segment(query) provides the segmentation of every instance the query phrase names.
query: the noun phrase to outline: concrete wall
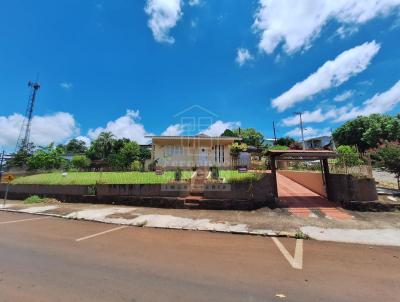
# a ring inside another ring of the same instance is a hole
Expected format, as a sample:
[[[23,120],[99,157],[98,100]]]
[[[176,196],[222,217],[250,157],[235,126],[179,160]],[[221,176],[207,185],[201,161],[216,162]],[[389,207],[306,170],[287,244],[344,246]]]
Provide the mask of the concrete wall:
[[[256,182],[251,183],[247,182],[241,182],[229,184],[225,184],[226,188],[216,187],[221,185],[207,184],[204,194],[204,198],[217,199],[225,199],[246,200],[265,201],[267,200],[272,202],[276,196],[274,196],[274,178],[272,174],[264,174],[263,178]]]
[[[322,173],[318,172],[303,171],[281,170],[279,170],[278,173],[289,178],[290,179],[302,185],[312,191],[322,196],[328,197],[327,196],[327,192],[326,194],[325,186],[323,182],[323,178]]]
[[[375,181],[373,178],[358,178],[354,176],[345,174],[330,174],[327,181],[328,189],[329,199],[333,201],[344,203],[348,201],[373,201],[378,199]]]

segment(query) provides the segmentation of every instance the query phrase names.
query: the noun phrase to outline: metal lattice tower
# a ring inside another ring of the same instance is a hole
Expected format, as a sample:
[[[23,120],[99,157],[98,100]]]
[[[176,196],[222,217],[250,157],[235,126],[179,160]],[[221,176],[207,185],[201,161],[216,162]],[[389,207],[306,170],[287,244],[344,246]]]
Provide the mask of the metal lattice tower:
[[[20,151],[21,150],[25,150],[28,148],[29,144],[31,128],[31,124],[33,115],[33,111],[37,92],[40,88],[40,84],[36,82],[32,83],[34,82],[28,81],[28,85],[31,89],[31,93],[29,97],[28,103],[24,119],[19,135],[19,136],[16,147],[16,152]]]

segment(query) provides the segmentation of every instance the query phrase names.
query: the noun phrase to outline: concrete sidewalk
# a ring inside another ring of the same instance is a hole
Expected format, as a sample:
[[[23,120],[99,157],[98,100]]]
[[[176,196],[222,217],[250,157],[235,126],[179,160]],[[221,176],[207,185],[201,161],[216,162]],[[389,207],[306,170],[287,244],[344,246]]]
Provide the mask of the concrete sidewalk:
[[[124,225],[146,227],[209,231],[272,236],[280,236],[295,237],[304,234],[314,239],[332,241],[383,245],[400,246],[400,213],[374,213],[345,211],[354,219],[342,220],[323,215],[313,215],[300,217],[283,208],[273,209],[265,208],[254,211],[234,211],[200,210],[167,209],[89,204],[65,203],[55,202],[27,205],[20,201],[10,201],[5,207],[0,210],[54,216],[70,219],[78,219]]]

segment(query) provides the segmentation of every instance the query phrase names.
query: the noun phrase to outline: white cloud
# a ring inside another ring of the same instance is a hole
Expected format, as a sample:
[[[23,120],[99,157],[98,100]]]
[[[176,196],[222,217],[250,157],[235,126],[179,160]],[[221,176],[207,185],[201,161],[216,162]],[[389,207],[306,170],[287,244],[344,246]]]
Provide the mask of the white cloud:
[[[301,82],[297,83],[291,88],[278,97],[272,100],[272,106],[278,109],[280,112],[292,107],[297,103],[304,101],[316,94],[327,89],[338,86],[345,82],[351,77],[365,70],[374,56],[378,53],[381,46],[374,41],[362,44],[351,49],[344,51],[333,60],[325,62],[317,71]]]
[[[148,22],[148,26],[152,31],[154,38],[157,42],[174,43],[174,38],[169,35],[170,30],[175,27],[178,21],[182,15],[182,0],[147,0],[145,8],[145,12],[150,18]]]
[[[190,6],[196,6],[201,4],[201,0],[189,0],[188,3]]]
[[[218,120],[209,126],[206,130],[202,131],[202,135],[203,134],[211,136],[219,136],[227,129],[234,129],[240,127],[241,123],[237,121],[235,122],[224,122],[220,120]]]
[[[305,127],[303,131],[304,135],[304,139],[321,136],[330,135],[330,129],[328,128],[319,129],[315,129],[311,127],[307,127],[306,129]],[[297,139],[301,139],[301,129],[298,127],[297,127],[286,133],[286,136],[293,137]]]
[[[372,97],[364,102],[362,107],[355,107],[351,108],[348,112],[337,116],[336,121],[341,122],[354,118],[358,116],[366,116],[375,113],[380,113],[380,114],[388,112],[400,103],[400,81],[399,81],[388,90],[380,94],[377,94]]]
[[[248,49],[243,48],[239,48],[237,51],[236,61],[239,65],[240,66],[244,65],[247,61],[253,60],[253,56],[251,54]]]
[[[352,90],[348,90],[334,97],[334,101],[337,102],[342,102],[350,98],[354,95],[354,91]]]
[[[318,37],[322,29],[328,22],[332,20],[337,22],[339,27],[338,32],[339,36],[345,36],[355,31],[357,27],[377,17],[386,16],[399,10],[400,4],[400,0],[336,0],[332,1],[322,0],[304,0],[300,1],[296,0],[259,0],[259,7],[255,15],[255,20],[253,26],[256,32],[260,33],[259,49],[269,54],[271,54],[279,45],[283,44],[283,50],[289,54],[311,47],[313,40]]]
[[[305,111],[302,116],[303,123],[318,123],[323,122],[329,119],[333,120],[342,115],[347,113],[353,106],[350,104],[339,108],[334,107],[328,108],[325,112],[320,108],[313,111]],[[282,120],[283,125],[288,126],[292,126],[299,125],[299,118],[296,114],[296,116],[289,117]]]
[[[79,128],[74,118],[70,113],[60,112],[51,115],[39,116],[34,116],[32,120],[30,141],[37,145],[42,146],[47,145],[53,142],[56,143],[60,143],[74,136],[79,134]],[[0,145],[10,150],[15,147],[24,118],[23,115],[15,113],[9,116],[0,116],[0,129],[7,129],[7,131],[0,131]]]
[[[72,83],[68,82],[62,82],[61,84],[60,82],[60,87],[66,90],[68,90],[72,89],[73,85]]]
[[[85,136],[79,136],[74,139],[85,142],[85,144],[88,148],[89,147],[91,143],[91,139],[89,137]]]
[[[182,135],[182,134],[184,131],[184,125],[180,124],[173,124],[175,125],[171,125],[160,135],[165,136],[177,136]]]
[[[96,139],[101,132],[111,132],[118,138],[127,138],[135,141],[140,144],[144,144],[148,143],[149,139],[144,136],[153,135],[152,133],[147,132],[142,124],[137,121],[141,118],[140,117],[139,111],[127,110],[126,114],[118,118],[114,121],[109,121],[105,127],[99,127],[95,129],[90,129],[88,132],[88,136],[91,140]]]

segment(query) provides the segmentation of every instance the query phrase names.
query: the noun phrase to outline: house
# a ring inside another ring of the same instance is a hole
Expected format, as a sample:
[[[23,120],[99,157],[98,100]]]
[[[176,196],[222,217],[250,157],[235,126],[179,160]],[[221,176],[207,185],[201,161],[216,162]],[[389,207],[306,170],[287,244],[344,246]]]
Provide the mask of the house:
[[[236,141],[242,140],[240,138],[234,137],[209,136],[202,134],[198,135],[192,136],[152,136],[152,151],[151,149],[152,161],[157,161],[157,165],[166,169],[171,169],[176,167],[180,167],[184,169],[190,169],[194,167],[204,167],[217,166],[221,168],[231,168],[233,164],[230,152],[230,146]]]
[[[330,147],[332,141],[332,137],[330,136],[319,136],[321,137],[310,138],[304,141],[305,147],[305,149],[325,149]]]

